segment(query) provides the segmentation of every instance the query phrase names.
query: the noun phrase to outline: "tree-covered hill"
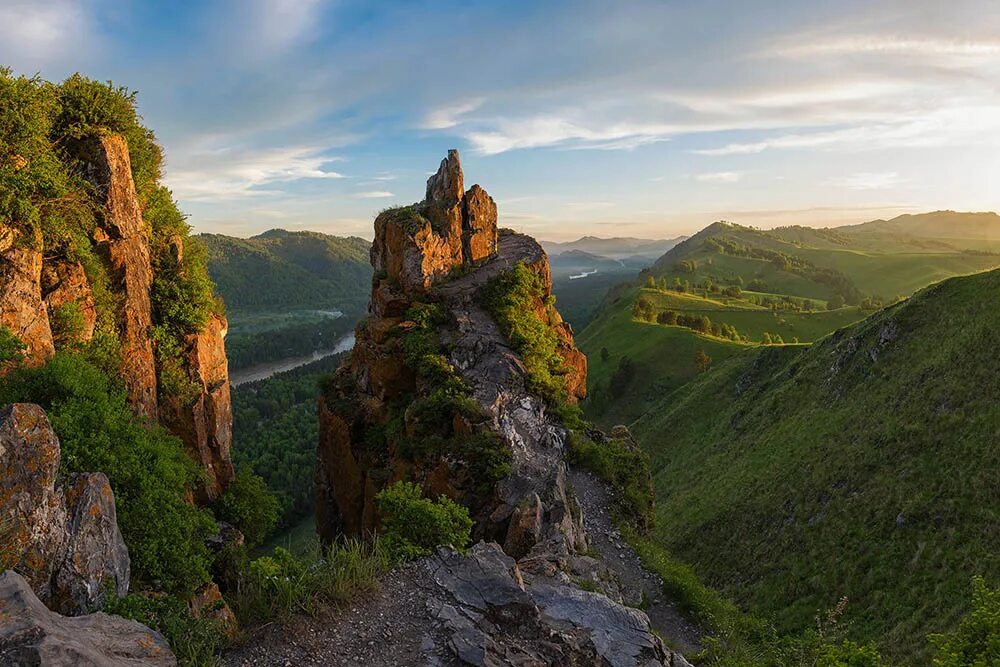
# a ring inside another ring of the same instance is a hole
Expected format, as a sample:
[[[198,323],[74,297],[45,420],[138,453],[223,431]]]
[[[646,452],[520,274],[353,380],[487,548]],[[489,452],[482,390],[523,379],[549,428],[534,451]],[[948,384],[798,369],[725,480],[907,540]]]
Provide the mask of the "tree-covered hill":
[[[220,293],[232,311],[281,311],[305,308],[324,308],[358,313],[366,307],[371,277],[369,258],[370,242],[356,237],[337,237],[310,231],[294,232],[275,229],[253,237],[244,239],[217,234],[203,234],[198,237],[207,248],[209,271]]]
[[[632,429],[651,456],[657,494],[657,542],[693,566],[702,577],[751,611],[775,618],[783,631],[813,627],[816,615],[848,598],[844,620],[851,636],[877,642],[894,664],[928,664],[927,633],[951,630],[966,610],[971,577],[981,575],[995,586],[1000,568],[1000,551],[997,435],[1000,431],[1000,326],[995,305],[1000,295],[1000,270],[947,280],[812,345],[747,348],[674,393],[662,395]]]

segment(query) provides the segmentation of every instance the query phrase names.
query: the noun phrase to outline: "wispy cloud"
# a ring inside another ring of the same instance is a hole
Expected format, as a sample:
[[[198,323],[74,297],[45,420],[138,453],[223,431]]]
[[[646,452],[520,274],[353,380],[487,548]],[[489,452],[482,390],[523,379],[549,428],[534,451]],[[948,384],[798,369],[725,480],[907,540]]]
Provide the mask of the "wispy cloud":
[[[741,173],[729,171],[724,172],[719,172],[701,173],[694,176],[695,180],[706,183],[713,183],[717,184],[722,183],[734,183],[740,181],[742,177]]]
[[[387,191],[365,191],[352,194],[351,197],[358,199],[369,199],[390,198],[395,196],[394,193]]]
[[[325,149],[313,146],[294,146],[268,149],[205,148],[186,151],[182,154],[186,159],[179,165],[168,165],[166,181],[178,198],[197,201],[222,201],[242,198],[281,195],[283,191],[281,185],[305,179],[341,179],[343,174],[326,168],[339,159],[324,154]]]
[[[829,180],[829,184],[838,187],[854,190],[878,190],[887,189],[907,183],[908,179],[902,177],[896,172],[883,172],[877,173],[863,172]]]
[[[479,97],[469,100],[461,101],[448,106],[435,109],[428,113],[421,124],[424,129],[447,129],[458,125],[462,117],[474,111],[482,106],[486,98]]]
[[[28,73],[34,73],[43,65],[48,65],[74,54],[79,58],[87,48],[94,49],[92,19],[81,0],[50,0],[43,2],[32,0],[5,0],[0,6],[0,62],[24,67]]]

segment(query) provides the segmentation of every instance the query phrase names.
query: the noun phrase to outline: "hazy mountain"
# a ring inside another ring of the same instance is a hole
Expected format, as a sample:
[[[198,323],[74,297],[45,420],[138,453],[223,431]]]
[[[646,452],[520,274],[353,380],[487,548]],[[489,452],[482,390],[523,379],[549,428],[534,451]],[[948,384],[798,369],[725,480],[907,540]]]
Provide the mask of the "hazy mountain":
[[[602,238],[593,236],[585,236],[574,241],[564,242],[541,241],[543,247],[551,257],[570,251],[577,250],[612,259],[623,259],[629,257],[647,257],[655,259],[687,237],[681,236],[670,239],[648,239],[625,237]]]

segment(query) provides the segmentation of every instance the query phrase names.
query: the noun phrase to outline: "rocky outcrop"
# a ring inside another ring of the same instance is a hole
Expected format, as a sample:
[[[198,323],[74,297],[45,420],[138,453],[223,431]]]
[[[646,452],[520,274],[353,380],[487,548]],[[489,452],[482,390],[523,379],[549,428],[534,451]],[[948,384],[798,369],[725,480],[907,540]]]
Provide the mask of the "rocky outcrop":
[[[128,146],[124,138],[117,135],[106,135],[95,140],[89,151],[90,179],[97,191],[102,205],[100,212],[101,221],[95,236],[99,246],[106,255],[117,290],[123,295],[119,315],[122,343],[122,374],[130,401],[137,412],[153,419],[157,418],[157,381],[151,334],[152,322],[151,290],[152,276],[148,236],[133,182]]]
[[[486,293],[495,280],[521,263],[537,277],[538,291],[527,304],[534,317],[555,334],[568,401],[585,396],[586,358],[573,346],[572,330],[551,304],[551,273],[545,252],[533,238],[497,229],[496,204],[478,185],[465,192],[457,152],[452,151],[428,184],[424,202],[384,212],[377,218],[372,257],[375,273],[369,317],[357,327],[354,352],[324,389],[319,405],[321,431],[317,467],[317,525],[322,537],[330,542],[342,535],[365,535],[377,529],[379,518],[374,497],[395,480],[417,481],[428,496],[446,495],[469,508],[478,544],[468,556],[445,550],[426,562],[432,582],[427,606],[445,634],[429,636],[463,665],[684,665],[683,659],[666,650],[652,631],[645,613],[624,607],[612,583],[602,588],[613,596],[581,590],[573,580],[613,581],[604,565],[582,554],[588,549],[581,508],[568,484],[565,457],[567,432],[546,400],[533,391],[526,367],[484,305]]]
[[[451,150],[441,164],[437,173],[428,179],[425,200],[411,206],[384,212],[375,219],[375,238],[371,251],[372,263],[375,271],[371,311],[381,317],[402,315],[395,303],[424,294],[435,284],[456,271],[465,269],[495,254],[497,247],[497,208],[491,197],[477,184],[465,193],[458,150]]]
[[[71,476],[65,490],[56,484],[61,453],[58,441],[42,408],[28,404],[14,404],[0,411],[0,530],[3,534],[3,545],[0,549],[0,564],[14,568],[25,575],[38,596],[50,607],[64,614],[77,614],[101,608],[109,592],[122,597],[128,591],[130,568],[128,552],[118,528],[114,498],[109,482],[103,473],[78,474]]]
[[[75,617],[64,617],[47,609],[34,593],[26,580],[11,569],[0,576],[0,663],[7,665],[43,665],[47,667],[175,667],[177,662],[163,636],[137,622],[101,613]]]
[[[645,613],[613,601],[603,594],[581,590],[557,576],[552,577],[525,572],[495,544],[479,543],[465,556],[443,548],[426,563],[432,583],[427,600],[428,611],[444,628],[443,647],[463,664],[484,667],[495,665],[519,665],[534,667],[557,665],[604,665],[610,667],[629,667],[637,665],[665,665],[671,667],[690,667],[682,656],[666,649],[660,639],[651,631]]]
[[[235,477],[230,452],[232,440],[232,408],[227,358],[225,354],[224,341],[228,326],[225,316],[214,315],[202,331],[188,337],[184,357],[184,366],[190,379],[198,389],[198,396],[191,403],[176,397],[169,397],[161,403],[161,421],[183,440],[187,449],[199,464],[204,473],[204,481],[198,492],[200,501],[206,503],[214,501]]]
[[[0,222],[0,326],[5,327],[25,344],[24,359],[30,365],[39,365],[54,354],[54,346],[47,311],[42,300],[41,279],[43,263],[40,237],[29,236],[11,226]]]

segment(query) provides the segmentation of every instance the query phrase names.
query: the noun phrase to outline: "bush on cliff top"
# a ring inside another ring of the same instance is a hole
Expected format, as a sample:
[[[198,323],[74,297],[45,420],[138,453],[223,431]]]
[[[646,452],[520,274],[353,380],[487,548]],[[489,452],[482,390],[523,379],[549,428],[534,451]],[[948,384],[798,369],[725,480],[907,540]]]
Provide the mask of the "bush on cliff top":
[[[130,552],[134,588],[158,586],[170,592],[189,593],[208,579],[209,556],[203,540],[216,529],[210,514],[187,503],[186,495],[197,479],[198,471],[179,439],[135,416],[126,402],[125,392],[80,353],[61,352],[41,368],[20,368],[0,380],[0,406],[16,402],[38,403],[44,407],[62,446],[61,472],[103,472],[108,476],[115,494],[118,523]]]

